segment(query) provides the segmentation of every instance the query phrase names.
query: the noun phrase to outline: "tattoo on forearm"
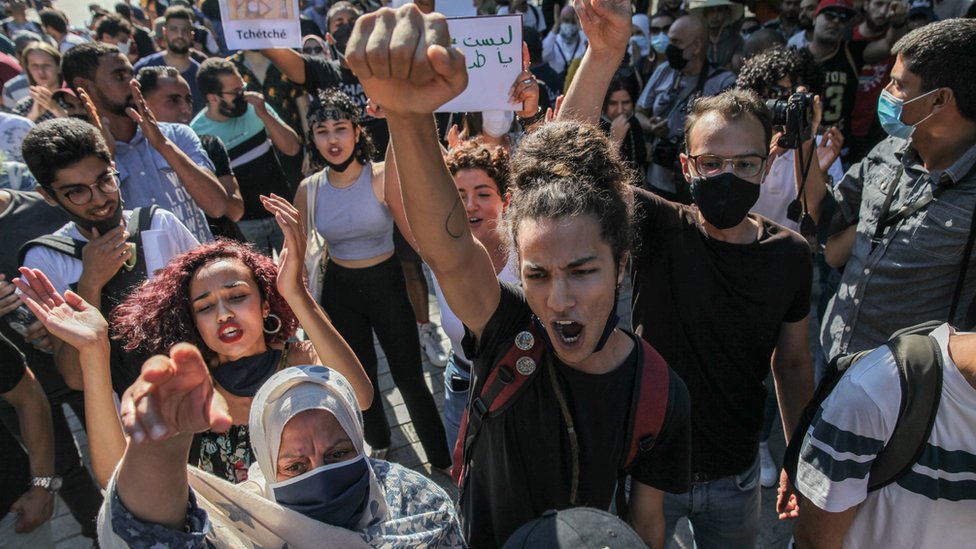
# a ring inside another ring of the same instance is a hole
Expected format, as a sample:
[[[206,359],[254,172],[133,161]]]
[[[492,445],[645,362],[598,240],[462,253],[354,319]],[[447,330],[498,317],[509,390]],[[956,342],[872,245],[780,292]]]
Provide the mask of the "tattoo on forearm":
[[[462,237],[464,233],[464,227],[467,222],[463,205],[460,196],[458,196],[447,217],[445,220],[444,227],[446,233],[451,237],[455,239],[458,239]],[[457,228],[451,229],[452,222],[456,224],[458,219],[464,222]],[[459,217],[456,217],[457,212],[461,214]]]

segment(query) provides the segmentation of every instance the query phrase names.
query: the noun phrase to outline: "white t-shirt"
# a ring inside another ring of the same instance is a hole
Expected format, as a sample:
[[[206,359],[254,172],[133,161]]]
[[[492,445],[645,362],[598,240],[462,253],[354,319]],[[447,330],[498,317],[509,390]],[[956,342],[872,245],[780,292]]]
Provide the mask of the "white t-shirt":
[[[450,308],[445,299],[436,277],[432,275],[433,286],[441,312],[441,326],[451,342],[453,352],[466,362],[471,362],[464,353],[461,342],[465,334],[465,329],[462,323]],[[509,257],[509,260],[498,275],[498,280],[514,284],[520,284],[517,262],[514,257]]]
[[[799,223],[791,220],[787,216],[787,207],[797,196],[795,177],[794,150],[787,150],[785,153],[775,158],[761,187],[760,197],[751,210],[752,213],[757,213],[785,227],[795,231],[799,231]],[[844,172],[841,163],[838,158],[829,168],[828,173],[836,183],[843,179]],[[822,136],[817,135],[817,142],[818,146],[822,140]],[[804,157],[803,162],[809,162],[808,158]]]
[[[900,406],[901,386],[894,359],[886,345],[864,357],[844,375],[820,409],[801,451],[797,483],[799,491],[816,506],[829,512],[840,512],[859,504],[855,518],[844,540],[844,548],[928,548],[971,547],[976,535],[976,390],[965,380],[947,351],[950,327],[945,323],[932,333],[941,348],[944,363],[941,402],[931,434],[919,459],[903,477],[879,490],[867,493],[868,473],[877,454],[891,436]]]
[[[140,233],[140,239],[147,266],[148,278],[152,278],[154,272],[167,264],[170,258],[195,248],[200,244],[190,231],[169,211],[157,208],[150,226],[151,230]],[[62,294],[80,279],[83,265],[82,261],[43,246],[35,246],[29,249],[24,259],[24,266],[39,269],[45,273],[56,290]],[[87,242],[86,238],[82,236],[74,222],[69,222],[53,234],[59,236],[64,235],[76,240]],[[134,220],[130,218],[132,211],[125,211],[123,215],[127,221],[129,231],[133,229]]]

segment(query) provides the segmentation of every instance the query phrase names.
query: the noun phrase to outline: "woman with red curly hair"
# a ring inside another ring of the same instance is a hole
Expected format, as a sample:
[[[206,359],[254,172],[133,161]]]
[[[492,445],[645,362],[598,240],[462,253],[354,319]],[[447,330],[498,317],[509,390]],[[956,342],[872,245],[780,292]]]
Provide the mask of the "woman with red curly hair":
[[[304,247],[298,223],[298,212],[282,199],[273,195],[264,199],[266,208],[289,221],[278,223],[294,232],[288,249],[282,253],[280,272],[273,262],[247,245],[231,241],[217,241],[176,257],[149,282],[136,289],[113,313],[112,321],[127,350],[139,349],[154,354],[166,354],[177,342],[186,341],[196,344],[208,362],[218,390],[229,404],[234,426],[226,433],[205,432],[197,436],[191,450],[190,463],[232,482],[246,481],[248,468],[254,459],[247,430],[247,420],[252,398],[263,382],[278,370],[291,365],[326,363],[351,380],[361,406],[368,407],[372,397],[372,387],[356,357],[309,294],[302,280]],[[287,340],[294,335],[300,322],[311,341],[286,344]]]
[[[372,387],[356,357],[309,294],[303,280],[304,236],[298,223],[298,213],[285,199],[272,195],[263,199],[266,208],[274,214],[287,239],[280,258],[280,267],[248,245],[228,240],[217,240],[175,257],[114,310],[111,320],[126,350],[165,355],[175,343],[190,342],[199,348],[207,362],[217,390],[228,403],[233,425],[226,433],[204,432],[195,438],[189,462],[230,482],[246,481],[248,468],[254,459],[247,428],[251,402],[259,387],[273,374],[286,366],[327,364],[349,380],[363,409],[372,401]],[[287,343],[300,323],[311,342]],[[115,459],[103,460],[110,474],[121,455],[119,450]]]

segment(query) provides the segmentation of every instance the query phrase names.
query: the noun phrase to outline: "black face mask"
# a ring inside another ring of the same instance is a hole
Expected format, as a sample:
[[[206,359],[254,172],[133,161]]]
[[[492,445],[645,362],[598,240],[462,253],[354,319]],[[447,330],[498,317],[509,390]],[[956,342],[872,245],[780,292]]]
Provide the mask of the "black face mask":
[[[221,364],[212,370],[212,377],[226,390],[233,395],[243,397],[253,397],[264,382],[274,374],[281,359],[282,351],[272,349],[263,353],[256,355]]]
[[[665,55],[668,63],[674,70],[681,71],[687,66],[688,60],[683,57],[684,52],[682,48],[680,48],[673,44],[668,44],[665,51]]]
[[[344,58],[347,45],[353,29],[353,23],[346,23],[341,25],[331,34],[335,42],[335,47],[340,57]]]
[[[718,229],[728,229],[737,225],[745,218],[749,211],[756,203],[760,195],[760,185],[741,178],[730,172],[724,172],[718,175],[710,177],[692,177],[690,185],[690,190],[695,202],[706,221]]]
[[[237,95],[231,103],[226,102],[221,98],[218,110],[221,115],[231,118],[235,118],[243,116],[247,111],[247,104],[242,95]]]

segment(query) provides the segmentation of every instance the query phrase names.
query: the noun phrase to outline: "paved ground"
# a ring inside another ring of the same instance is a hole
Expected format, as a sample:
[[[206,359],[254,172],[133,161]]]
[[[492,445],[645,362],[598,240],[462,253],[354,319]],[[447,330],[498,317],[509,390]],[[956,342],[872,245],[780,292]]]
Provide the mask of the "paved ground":
[[[380,364],[379,389],[386,406],[388,419],[392,427],[392,442],[388,459],[427,474],[455,496],[456,491],[447,477],[439,473],[431,473],[426,457],[411,423],[401,396],[393,384],[382,350],[377,347]],[[790,536],[791,524],[778,521],[774,512],[776,489],[763,489],[763,510],[761,531],[757,548],[785,548]],[[56,549],[77,549],[91,547],[91,542],[80,535],[80,528],[59,498],[57,505],[53,526]],[[425,360],[425,376],[439,409],[443,407],[443,370],[432,366]],[[66,407],[72,427],[87,459],[87,439],[80,424]],[[689,548],[693,546],[687,526],[679,525],[678,535],[671,547]],[[777,424],[770,445],[775,457],[781,459],[783,443],[781,427]],[[431,298],[432,317],[439,322],[436,299]],[[445,346],[449,345],[445,337]]]

